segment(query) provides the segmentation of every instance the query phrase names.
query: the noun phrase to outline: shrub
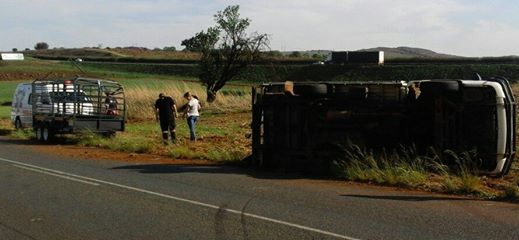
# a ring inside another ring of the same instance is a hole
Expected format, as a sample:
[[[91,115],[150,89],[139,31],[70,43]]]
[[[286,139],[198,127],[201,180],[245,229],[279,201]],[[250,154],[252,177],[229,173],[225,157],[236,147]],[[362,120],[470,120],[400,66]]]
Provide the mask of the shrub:
[[[166,51],[176,51],[176,47],[172,46],[168,47],[164,47],[163,50]]]
[[[291,52],[288,56],[294,58],[301,58],[303,55],[302,56],[301,52],[297,51],[295,51]]]
[[[389,154],[384,150],[379,154],[374,154],[374,152],[363,149],[356,145],[348,144],[347,146],[343,146],[344,154],[341,158],[334,161],[335,168],[343,170],[341,176],[349,180],[355,180],[373,182],[380,184],[403,186],[409,186],[416,187],[425,184],[427,179],[426,174],[428,167],[429,158],[416,154],[415,148],[401,148]]]
[[[13,130],[9,136],[14,138],[17,139],[22,139],[26,140],[30,139],[34,137],[34,133],[33,133],[32,129],[23,129],[19,130]]]
[[[334,161],[334,168],[337,176],[354,181],[372,182],[385,185],[412,187],[429,187],[427,184],[431,177],[441,177],[441,191],[450,193],[471,194],[483,197],[489,197],[492,195],[484,190],[482,182],[476,173],[477,166],[474,152],[464,152],[457,154],[449,150],[439,153],[431,148],[428,153],[420,155],[416,151],[414,147],[401,147],[389,153],[385,150],[376,153],[352,144],[343,146],[343,154]],[[456,163],[448,166],[443,163],[453,161]]]
[[[49,49],[49,45],[45,42],[38,42],[34,47],[35,50],[44,50]]]

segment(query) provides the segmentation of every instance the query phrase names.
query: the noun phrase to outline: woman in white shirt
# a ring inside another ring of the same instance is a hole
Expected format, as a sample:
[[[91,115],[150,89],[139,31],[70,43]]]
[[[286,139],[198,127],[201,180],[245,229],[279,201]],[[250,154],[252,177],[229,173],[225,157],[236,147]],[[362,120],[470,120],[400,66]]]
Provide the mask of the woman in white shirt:
[[[187,123],[189,127],[190,133],[190,140],[195,142],[196,138],[196,134],[195,132],[196,128],[196,124],[198,120],[199,119],[201,106],[199,101],[197,97],[192,95],[190,92],[185,92],[184,96],[188,101],[185,108],[184,115],[185,116],[187,116]]]

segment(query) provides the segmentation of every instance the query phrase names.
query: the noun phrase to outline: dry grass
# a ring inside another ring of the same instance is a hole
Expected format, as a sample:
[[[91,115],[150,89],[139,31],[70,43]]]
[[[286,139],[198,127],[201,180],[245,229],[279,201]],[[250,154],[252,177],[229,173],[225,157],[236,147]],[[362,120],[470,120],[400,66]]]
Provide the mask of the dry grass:
[[[249,111],[251,107],[251,98],[249,88],[242,88],[238,91],[228,91],[222,90],[217,95],[217,100],[209,105],[205,100],[206,98],[205,88],[197,83],[178,81],[147,81],[146,83],[140,84],[127,89],[126,92],[128,111],[128,118],[131,120],[149,120],[154,118],[154,103],[157,98],[159,93],[163,93],[173,98],[177,103],[177,108],[188,102],[182,97],[187,90],[199,97],[202,107],[202,111],[207,112],[225,112],[227,113]]]
[[[127,57],[150,58],[172,59],[197,60],[200,58],[200,54],[195,52],[175,51],[152,50],[148,50],[135,48],[130,49],[126,48],[113,48],[108,51],[118,55]]]

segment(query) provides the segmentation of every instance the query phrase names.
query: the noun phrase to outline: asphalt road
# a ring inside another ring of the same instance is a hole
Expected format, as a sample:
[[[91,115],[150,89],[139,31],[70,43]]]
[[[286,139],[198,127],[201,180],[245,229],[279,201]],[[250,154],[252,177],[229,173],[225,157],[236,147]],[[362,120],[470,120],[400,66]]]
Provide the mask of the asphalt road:
[[[407,192],[326,181],[302,179],[295,175],[268,174],[228,167],[213,167],[162,165],[139,165],[113,161],[71,159],[37,152],[33,147],[0,137],[0,239],[519,239],[519,205],[497,202],[472,200],[449,196]]]

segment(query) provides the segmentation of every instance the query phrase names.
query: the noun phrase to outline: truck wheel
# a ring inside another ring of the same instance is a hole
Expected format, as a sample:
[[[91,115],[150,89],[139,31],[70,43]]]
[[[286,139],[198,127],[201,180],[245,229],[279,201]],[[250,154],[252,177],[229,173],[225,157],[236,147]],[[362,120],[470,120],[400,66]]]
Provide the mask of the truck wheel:
[[[326,95],[327,93],[327,85],[325,84],[295,84],[294,87],[294,93],[297,95],[307,96],[322,95]]]
[[[433,81],[429,82],[425,82],[421,84],[420,89],[423,92],[432,91],[430,92],[439,93],[441,92],[446,93],[455,93],[459,91],[459,83],[456,81]]]
[[[509,173],[512,163],[513,158],[511,158],[505,163],[505,167],[504,165],[502,172],[495,177],[503,177]]]
[[[15,123],[14,123],[16,131],[17,130],[22,129],[22,125],[21,121],[19,117],[16,117]]]

